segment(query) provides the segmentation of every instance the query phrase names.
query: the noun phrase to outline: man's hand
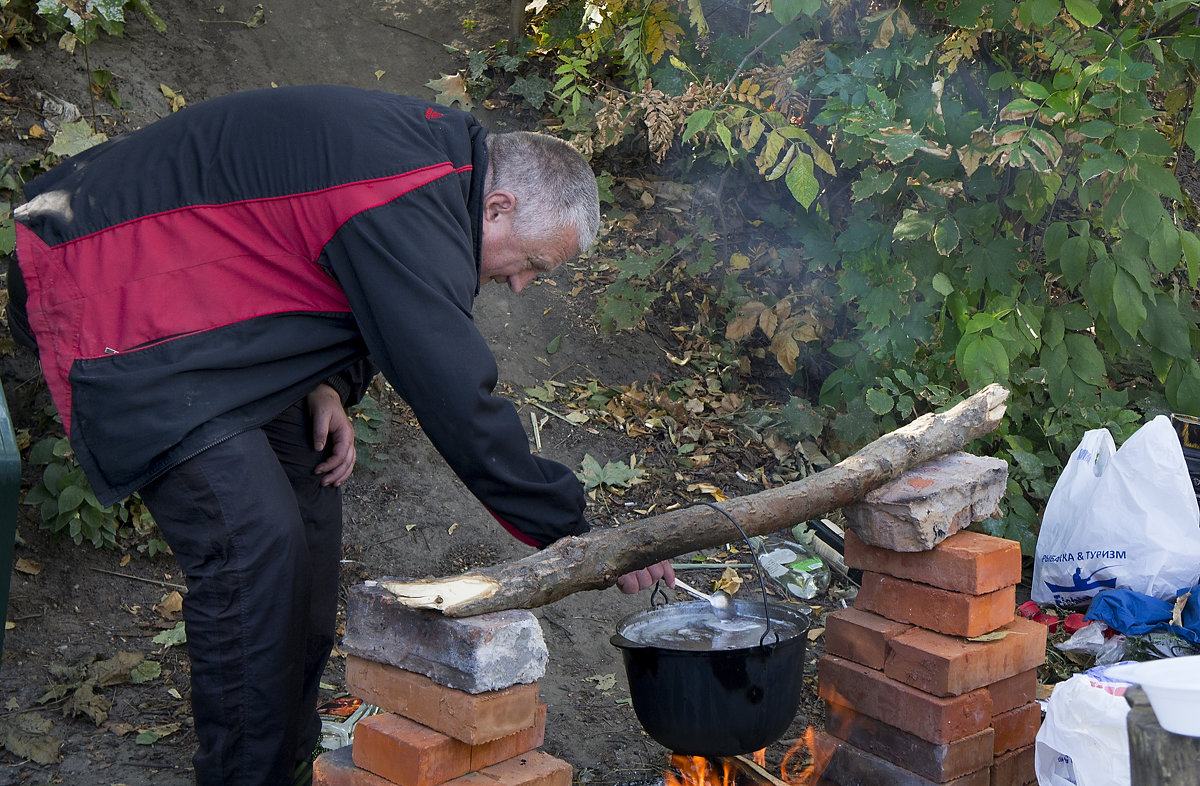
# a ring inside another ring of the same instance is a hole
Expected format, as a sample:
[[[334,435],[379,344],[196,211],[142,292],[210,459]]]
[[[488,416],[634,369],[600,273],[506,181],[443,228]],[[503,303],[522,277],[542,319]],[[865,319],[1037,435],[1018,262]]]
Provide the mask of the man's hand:
[[[648,567],[622,575],[617,580],[617,586],[623,594],[632,594],[651,587],[659,580],[665,580],[668,586],[674,586],[675,574],[670,562],[665,560]]]
[[[339,486],[350,477],[356,462],[356,453],[353,427],[343,408],[339,394],[331,387],[323,383],[307,396],[307,402],[312,421],[312,436],[314,448],[319,451],[325,450],[328,442],[328,458],[315,468],[314,473],[326,475],[321,482],[322,486]]]

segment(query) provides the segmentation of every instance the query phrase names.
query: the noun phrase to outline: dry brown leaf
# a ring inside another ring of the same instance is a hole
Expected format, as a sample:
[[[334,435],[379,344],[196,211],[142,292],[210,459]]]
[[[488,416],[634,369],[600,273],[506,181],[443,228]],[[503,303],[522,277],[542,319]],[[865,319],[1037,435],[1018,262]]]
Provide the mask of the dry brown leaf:
[[[16,571],[29,575],[35,576],[41,573],[42,566],[39,562],[26,558],[18,558],[14,566]]]
[[[174,619],[174,615],[179,613],[182,608],[182,595],[177,591],[172,591],[164,597],[161,602],[153,607],[162,617],[169,619]]]

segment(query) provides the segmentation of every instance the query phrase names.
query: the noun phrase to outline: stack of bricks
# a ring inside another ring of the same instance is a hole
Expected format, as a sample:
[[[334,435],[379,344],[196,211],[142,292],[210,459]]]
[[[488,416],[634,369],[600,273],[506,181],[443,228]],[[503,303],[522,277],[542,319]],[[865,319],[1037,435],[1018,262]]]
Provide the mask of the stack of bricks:
[[[1042,710],[1036,701],[1037,669],[1044,661],[1047,628],[1015,615],[1015,588],[1021,578],[1021,557],[1018,543],[960,529],[999,500],[995,477],[963,496],[963,488],[972,486],[960,474],[926,466],[870,494],[848,516],[852,529],[846,534],[845,563],[865,572],[855,606],[830,614],[826,620],[825,653],[819,664],[818,690],[827,707],[825,731],[817,736],[814,753],[820,784],[886,783],[895,785],[1022,786],[1034,783],[1034,746]],[[978,457],[966,457],[969,477],[991,467],[977,465]],[[936,505],[939,494],[945,502],[946,488],[952,486],[954,501]],[[995,499],[970,511],[983,495]]]
[[[511,611],[454,620],[434,612],[410,611],[379,586],[362,585],[352,588],[347,608],[347,631],[342,644],[347,653],[346,686],[351,693],[383,711],[357,722],[352,745],[322,754],[314,764],[314,786],[571,786],[572,766],[540,750],[546,727],[546,705],[540,701],[537,681],[544,672],[547,654],[539,623],[528,611]]]

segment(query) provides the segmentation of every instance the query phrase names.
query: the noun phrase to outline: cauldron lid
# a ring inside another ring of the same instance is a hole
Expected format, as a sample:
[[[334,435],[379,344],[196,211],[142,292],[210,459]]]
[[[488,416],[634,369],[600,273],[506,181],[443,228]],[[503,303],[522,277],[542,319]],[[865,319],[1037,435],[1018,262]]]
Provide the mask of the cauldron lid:
[[[799,609],[770,603],[770,632],[764,640],[763,634],[767,632],[763,603],[736,600],[732,603],[737,616],[731,620],[721,620],[714,613],[709,603],[702,601],[673,603],[630,615],[619,622],[613,644],[625,647],[655,647],[663,649],[690,651],[715,651],[734,650],[786,641],[801,635],[808,627],[808,620]]]

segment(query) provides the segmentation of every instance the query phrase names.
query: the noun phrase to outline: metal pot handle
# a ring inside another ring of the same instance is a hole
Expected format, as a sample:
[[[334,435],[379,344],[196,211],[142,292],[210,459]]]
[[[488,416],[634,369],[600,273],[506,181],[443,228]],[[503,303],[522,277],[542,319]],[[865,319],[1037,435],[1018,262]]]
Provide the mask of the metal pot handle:
[[[773,634],[775,638],[774,644],[780,641],[779,633],[773,629],[769,611],[768,601],[765,589],[765,582],[762,569],[756,552],[748,537],[736,520],[725,511],[713,503],[706,501],[700,501],[696,504],[708,506],[725,516],[737,529],[746,543],[751,555],[757,573],[764,606],[764,618],[766,625],[759,642],[759,646],[765,646],[765,641],[768,634]]]

